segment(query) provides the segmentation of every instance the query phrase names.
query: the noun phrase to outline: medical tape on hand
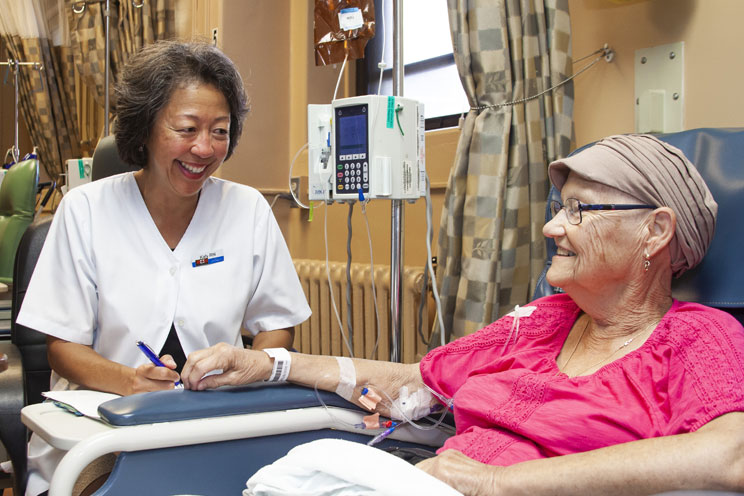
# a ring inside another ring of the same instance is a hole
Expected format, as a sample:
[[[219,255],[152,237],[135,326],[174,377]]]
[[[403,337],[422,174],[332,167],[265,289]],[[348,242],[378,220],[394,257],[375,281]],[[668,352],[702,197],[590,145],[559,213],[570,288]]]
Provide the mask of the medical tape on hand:
[[[348,401],[350,401],[353,395],[354,388],[356,387],[356,379],[355,368],[352,360],[347,357],[336,357],[339,368],[339,381],[335,393]]]
[[[375,414],[363,417],[363,422],[366,429],[376,429],[380,428],[380,413],[375,413]]]
[[[393,403],[393,407],[391,410],[391,417],[397,420],[416,420],[422,418],[430,413],[432,401],[434,397],[427,389],[422,388],[411,394],[406,386],[400,388],[398,397]]]
[[[362,390],[361,395],[358,399],[359,403],[364,407],[371,411],[373,411],[381,400],[382,399],[375,391],[368,387],[364,387]]]
[[[269,348],[261,350],[274,359],[271,376],[268,380],[270,382],[284,382],[287,380],[291,366],[291,356],[285,348]]]

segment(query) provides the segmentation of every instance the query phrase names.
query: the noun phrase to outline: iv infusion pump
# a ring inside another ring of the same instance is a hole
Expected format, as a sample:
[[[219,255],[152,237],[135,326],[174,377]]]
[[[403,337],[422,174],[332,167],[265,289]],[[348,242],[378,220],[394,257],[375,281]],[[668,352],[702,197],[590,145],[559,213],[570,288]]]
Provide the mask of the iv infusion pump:
[[[368,95],[334,100],[331,104],[322,105],[308,104],[308,184],[310,200],[341,201],[368,199],[414,200],[425,195],[426,185],[424,127],[424,108],[422,103],[402,97]]]

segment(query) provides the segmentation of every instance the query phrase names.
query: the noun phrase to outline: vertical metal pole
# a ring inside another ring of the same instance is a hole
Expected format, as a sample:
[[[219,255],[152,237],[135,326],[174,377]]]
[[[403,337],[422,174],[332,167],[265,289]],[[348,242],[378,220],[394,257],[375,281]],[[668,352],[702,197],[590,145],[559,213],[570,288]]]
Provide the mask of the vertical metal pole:
[[[402,200],[393,200],[391,204],[391,273],[390,290],[391,306],[390,318],[391,340],[390,361],[395,362],[401,362],[401,327],[402,321],[401,317],[403,261],[403,250],[404,205]],[[393,88],[393,96],[403,96],[404,65],[403,58],[403,35],[402,0],[393,0],[393,78],[392,82]],[[395,167],[401,164],[394,164]]]
[[[14,61],[13,65],[14,73],[14,144],[12,152],[14,162],[16,163],[20,160],[19,137],[19,68],[18,61]]]
[[[110,27],[110,0],[105,0],[105,7],[104,15],[105,23],[105,64],[104,105],[105,120],[104,133],[104,137],[109,136],[109,123],[110,107],[109,96],[110,74],[110,35],[109,31]]]

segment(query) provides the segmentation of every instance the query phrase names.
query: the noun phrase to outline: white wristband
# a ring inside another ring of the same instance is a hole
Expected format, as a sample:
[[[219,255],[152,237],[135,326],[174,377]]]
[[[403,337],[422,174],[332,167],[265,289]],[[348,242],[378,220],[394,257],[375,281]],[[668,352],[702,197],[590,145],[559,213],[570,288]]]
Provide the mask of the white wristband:
[[[267,380],[270,382],[284,382],[287,380],[291,366],[291,356],[286,348],[270,348],[261,350],[274,359],[273,366],[270,378]]]

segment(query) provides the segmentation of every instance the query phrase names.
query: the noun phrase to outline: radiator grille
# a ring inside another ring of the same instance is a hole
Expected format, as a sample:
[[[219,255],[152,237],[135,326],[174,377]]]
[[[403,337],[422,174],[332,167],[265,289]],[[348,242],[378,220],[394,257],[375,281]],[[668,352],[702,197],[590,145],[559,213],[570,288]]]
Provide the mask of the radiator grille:
[[[332,306],[330,291],[334,290],[334,297],[345,331],[347,325],[346,278],[346,263],[329,262],[331,284],[329,288],[325,260],[310,260],[296,259],[294,263],[307,299],[313,313],[308,320],[295,329],[294,348],[303,353],[344,356],[348,355]],[[353,332],[352,347],[355,357],[388,360],[390,356],[390,266],[375,267],[375,282],[380,323],[380,333],[377,354],[372,355],[377,337],[377,329],[369,264],[351,263],[351,278],[352,324]],[[401,314],[401,358],[404,363],[411,363],[419,360],[427,351],[426,346],[417,333],[418,311],[422,290],[423,268],[406,267],[403,272]],[[422,328],[425,335],[429,334],[428,302],[422,314]]]

